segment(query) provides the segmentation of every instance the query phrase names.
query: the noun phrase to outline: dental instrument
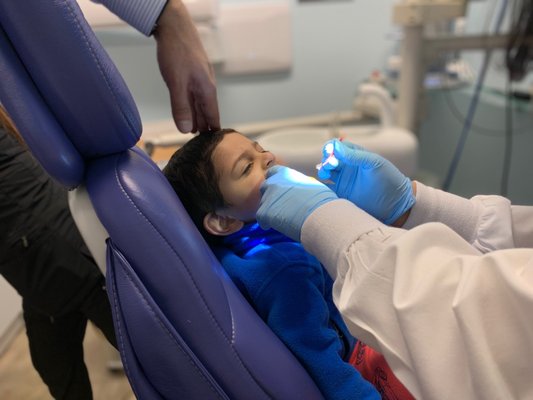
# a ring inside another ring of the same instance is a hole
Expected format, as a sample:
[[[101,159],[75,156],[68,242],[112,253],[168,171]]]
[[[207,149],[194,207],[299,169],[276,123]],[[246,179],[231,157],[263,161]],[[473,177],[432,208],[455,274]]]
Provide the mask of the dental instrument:
[[[334,148],[333,143],[328,143],[325,148],[325,149],[328,154],[328,156],[325,161],[316,165],[316,169],[319,170],[326,165],[329,164],[334,168],[338,166],[339,162],[337,158],[335,157],[334,152]]]

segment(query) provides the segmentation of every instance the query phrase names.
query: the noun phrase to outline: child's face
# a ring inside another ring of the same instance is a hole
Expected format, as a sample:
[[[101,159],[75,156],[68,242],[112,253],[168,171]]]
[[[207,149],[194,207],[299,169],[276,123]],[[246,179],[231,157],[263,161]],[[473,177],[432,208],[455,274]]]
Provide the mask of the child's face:
[[[224,214],[245,222],[255,221],[261,198],[260,187],[264,180],[268,169],[276,163],[275,156],[262,148],[259,144],[238,133],[230,133],[225,135],[213,152],[212,161],[215,169],[219,175],[219,187],[225,202],[230,205],[223,210],[219,210],[216,214]]]

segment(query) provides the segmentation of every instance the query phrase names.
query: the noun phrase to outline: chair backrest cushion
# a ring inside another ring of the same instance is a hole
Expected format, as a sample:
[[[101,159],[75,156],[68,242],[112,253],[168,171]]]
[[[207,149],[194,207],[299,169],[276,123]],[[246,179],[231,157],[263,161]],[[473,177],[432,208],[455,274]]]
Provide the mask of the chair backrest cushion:
[[[133,280],[137,279],[143,285],[135,285],[139,294],[151,299],[146,301],[148,319],[158,314],[156,326],[177,344],[170,346],[164,342],[145,342],[155,337],[149,324],[134,323],[128,327],[128,337],[137,357],[141,358],[147,375],[152,375],[149,382],[162,381],[171,376],[166,368],[162,368],[164,357],[173,364],[181,353],[193,354],[198,363],[192,371],[196,374],[200,365],[231,399],[320,399],[320,393],[306,372],[294,357],[257,315],[235,287],[193,224],[170,185],[156,165],[137,148],[128,151],[94,160],[88,168],[87,188],[99,217],[109,234],[122,270]],[[139,308],[121,304],[121,315],[137,313],[137,319],[142,318]],[[176,375],[172,380],[172,390],[179,390],[181,381]],[[203,399],[198,388],[198,395],[189,399]],[[118,302],[124,299],[119,290]],[[122,279],[117,281],[117,285],[125,285]],[[183,379],[189,374],[181,371]],[[125,273],[113,268],[116,274]],[[189,379],[191,387],[195,380]]]
[[[75,1],[25,0],[23,1],[0,1],[0,41],[2,48],[0,67],[2,82],[0,90],[0,100],[11,115],[36,158],[54,178],[69,188],[73,188],[82,182],[84,170],[84,160],[128,149],[139,140],[142,130],[140,117],[130,92],[118,71],[88,25]],[[42,139],[46,131],[46,140]]]
[[[322,396],[304,369],[250,307],[229,279],[193,224],[160,170],[143,152],[131,147],[138,141],[141,131],[140,119],[132,98],[120,75],[87,24],[74,0],[0,1],[0,98],[39,161],[54,178],[70,188],[85,184],[97,215],[110,236],[108,252],[108,286],[118,340],[128,376],[138,397],[147,399],[182,398],[202,400],[216,398],[237,400],[282,399],[318,399]]]

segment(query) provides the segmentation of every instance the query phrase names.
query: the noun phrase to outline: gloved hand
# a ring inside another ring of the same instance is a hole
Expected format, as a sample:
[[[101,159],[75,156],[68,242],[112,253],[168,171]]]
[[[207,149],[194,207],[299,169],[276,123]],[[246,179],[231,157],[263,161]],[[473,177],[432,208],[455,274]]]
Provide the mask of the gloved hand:
[[[274,166],[267,171],[267,178],[261,186],[262,196],[259,209],[256,216],[260,226],[264,229],[272,228],[299,242],[302,225],[311,212],[320,206],[330,201],[338,199],[338,196],[325,185],[315,179],[283,166]]]
[[[391,162],[376,154],[365,150],[359,146],[346,142],[341,142],[335,139],[326,143],[323,150],[323,164],[330,156],[331,142],[335,159],[331,158],[318,170],[318,177],[323,180],[329,180],[333,182],[327,185],[340,197],[347,199],[379,220],[390,225],[411,208],[415,202],[410,179],[403,175]]]

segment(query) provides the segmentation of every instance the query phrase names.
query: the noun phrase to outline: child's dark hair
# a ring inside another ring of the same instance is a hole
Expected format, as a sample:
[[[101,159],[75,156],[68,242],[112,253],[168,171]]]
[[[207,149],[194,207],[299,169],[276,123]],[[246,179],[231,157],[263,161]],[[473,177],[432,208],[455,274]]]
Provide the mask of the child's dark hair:
[[[162,171],[177,194],[194,223],[209,244],[215,244],[220,241],[220,237],[208,233],[203,226],[203,219],[207,214],[225,206],[226,204],[219,188],[218,182],[219,176],[212,163],[212,157],[213,151],[227,133],[236,133],[234,129],[223,129],[218,131],[201,133],[190,140],[173,154],[168,163]]]

